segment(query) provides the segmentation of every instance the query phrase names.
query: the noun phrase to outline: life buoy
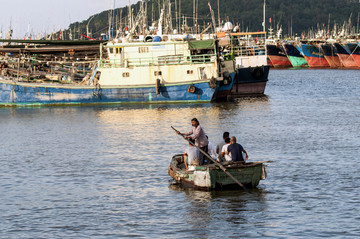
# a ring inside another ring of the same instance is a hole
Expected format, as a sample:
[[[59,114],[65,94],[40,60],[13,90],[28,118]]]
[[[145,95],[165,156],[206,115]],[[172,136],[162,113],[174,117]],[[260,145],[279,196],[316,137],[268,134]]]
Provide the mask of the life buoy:
[[[191,93],[195,93],[196,89],[197,88],[193,85],[190,85],[188,88],[188,92]]]
[[[264,71],[262,67],[256,67],[251,70],[251,75],[256,79],[261,79],[263,77],[264,73]]]
[[[146,36],[144,40],[146,41],[144,42],[152,42],[153,40],[153,36],[149,36],[151,35],[147,36]]]

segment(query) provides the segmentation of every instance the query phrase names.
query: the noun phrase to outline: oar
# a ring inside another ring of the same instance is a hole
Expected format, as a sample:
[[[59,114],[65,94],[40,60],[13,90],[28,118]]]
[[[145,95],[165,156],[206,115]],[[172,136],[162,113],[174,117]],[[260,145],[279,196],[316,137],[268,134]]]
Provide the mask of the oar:
[[[251,192],[241,183],[231,174],[229,173],[225,167],[215,160],[207,153],[201,149],[193,143],[187,139],[186,139],[184,135],[180,134],[182,137],[192,145],[195,147],[208,158],[214,163],[221,169],[236,183],[242,188],[249,193]],[[170,127],[178,133],[180,131],[176,130],[173,126]]]

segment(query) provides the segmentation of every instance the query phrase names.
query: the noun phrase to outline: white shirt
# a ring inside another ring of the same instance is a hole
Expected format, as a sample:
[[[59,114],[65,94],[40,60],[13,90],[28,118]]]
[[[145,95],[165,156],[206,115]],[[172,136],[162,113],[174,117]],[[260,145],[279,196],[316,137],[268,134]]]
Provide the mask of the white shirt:
[[[230,144],[225,144],[223,147],[221,152],[225,153],[224,156],[225,160],[228,161],[232,161],[231,154],[230,152],[228,156],[228,154],[226,154],[228,147]]]
[[[199,158],[199,152],[197,148],[192,146],[189,146],[185,148],[185,152],[188,156],[188,165],[191,165],[193,161],[197,158]]]
[[[215,146],[209,141],[208,146],[208,154],[215,160],[217,159],[217,155]]]

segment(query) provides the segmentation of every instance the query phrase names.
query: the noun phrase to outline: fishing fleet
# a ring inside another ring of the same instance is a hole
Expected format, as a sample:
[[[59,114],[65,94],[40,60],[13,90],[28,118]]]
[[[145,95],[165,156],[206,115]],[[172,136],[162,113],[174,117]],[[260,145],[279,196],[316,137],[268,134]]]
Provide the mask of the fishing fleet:
[[[245,96],[255,96],[264,94],[269,71],[265,47],[266,32],[243,33],[235,32],[231,23],[226,23],[227,27],[225,31],[207,34],[163,34],[162,20],[160,18],[157,30],[150,35],[130,34],[102,41],[20,40],[5,39],[0,41],[7,44],[1,45],[0,50],[1,75],[0,80],[0,106],[56,105],[143,103],[185,102],[208,102],[228,100]]]
[[[316,39],[314,40],[304,40],[295,42],[283,41],[272,41],[267,44],[268,63],[273,67],[299,67],[322,68],[341,68],[360,69],[360,42],[355,39],[336,40],[332,39],[324,40]]]

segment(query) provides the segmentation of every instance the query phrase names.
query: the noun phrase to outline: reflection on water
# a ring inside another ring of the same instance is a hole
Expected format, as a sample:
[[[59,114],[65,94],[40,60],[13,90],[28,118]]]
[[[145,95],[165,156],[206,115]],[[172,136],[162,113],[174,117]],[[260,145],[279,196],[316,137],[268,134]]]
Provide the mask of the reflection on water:
[[[189,188],[184,188],[178,185],[172,185],[168,187],[175,191],[181,191],[185,193],[184,212],[181,216],[182,220],[188,225],[189,230],[193,230],[196,234],[202,237],[213,237],[211,229],[220,229],[226,227],[236,227],[246,224],[253,224],[254,214],[265,214],[268,209],[268,206],[266,200],[266,190],[259,188],[252,189],[250,194],[242,190],[208,191],[197,190]],[[262,224],[261,220],[257,220],[256,223],[258,226]],[[198,229],[200,228],[204,229],[199,234]],[[250,213],[253,217],[249,218]]]

